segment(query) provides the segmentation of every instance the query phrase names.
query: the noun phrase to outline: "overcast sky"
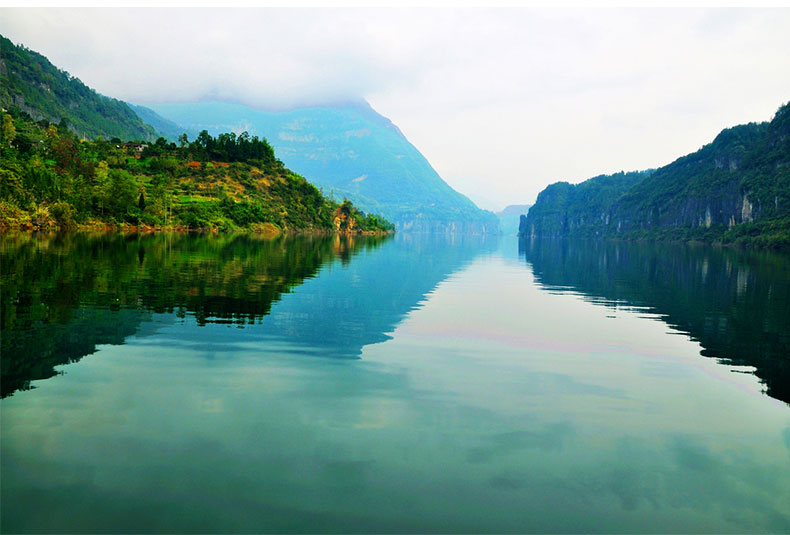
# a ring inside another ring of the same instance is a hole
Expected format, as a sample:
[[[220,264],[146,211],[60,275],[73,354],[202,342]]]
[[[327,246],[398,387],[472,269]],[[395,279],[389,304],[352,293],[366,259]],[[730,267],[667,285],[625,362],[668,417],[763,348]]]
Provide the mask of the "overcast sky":
[[[449,184],[485,208],[497,210],[508,204],[530,203],[547,184],[561,180],[577,182],[598,174],[661,166],[710,142],[722,128],[747,122],[769,120],[780,105],[790,100],[790,9],[759,10],[487,9],[402,10],[318,9],[27,10],[0,9],[0,33],[38,52],[103,94],[133,102],[186,101],[204,98],[227,99],[268,108],[365,98],[378,112],[392,119]]]

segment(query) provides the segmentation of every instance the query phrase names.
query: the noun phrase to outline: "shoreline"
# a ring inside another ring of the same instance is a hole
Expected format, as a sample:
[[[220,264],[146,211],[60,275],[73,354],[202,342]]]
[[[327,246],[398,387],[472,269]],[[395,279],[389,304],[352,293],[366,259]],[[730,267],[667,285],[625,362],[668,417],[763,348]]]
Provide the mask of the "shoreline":
[[[384,236],[395,234],[396,230],[388,231],[313,229],[281,229],[270,224],[261,226],[256,228],[226,229],[213,228],[209,229],[196,229],[183,226],[162,226],[134,225],[125,223],[120,225],[106,224],[82,224],[64,228],[52,225],[42,226],[35,226],[31,224],[18,226],[0,225],[0,232],[41,233],[52,234],[74,232],[146,234],[168,233],[187,234],[249,234],[267,237],[309,235],[320,236]]]

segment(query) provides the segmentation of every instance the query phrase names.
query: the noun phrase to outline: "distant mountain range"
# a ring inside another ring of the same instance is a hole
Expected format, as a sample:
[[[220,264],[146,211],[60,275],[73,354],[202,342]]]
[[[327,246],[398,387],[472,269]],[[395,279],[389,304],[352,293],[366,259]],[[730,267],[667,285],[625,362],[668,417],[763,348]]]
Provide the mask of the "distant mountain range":
[[[311,180],[336,199],[348,198],[365,211],[382,214],[401,230],[432,231],[470,231],[478,233],[495,233],[498,228],[498,220],[493,213],[481,210],[469,199],[451,188],[436,172],[425,158],[390,120],[379,114],[365,100],[346,104],[306,107],[283,111],[269,111],[226,102],[148,104],[156,113],[186,129],[194,131],[206,130],[213,135],[227,130],[238,133],[245,131],[266,138],[286,165]]]
[[[199,131],[179,125],[161,116],[151,109],[144,106],[132,104],[128,104],[131,109],[147,124],[151,126],[157,131],[160,136],[164,137],[169,141],[176,142],[182,134],[187,134],[190,140],[194,140],[198,135]]]
[[[517,234],[519,229],[520,215],[526,215],[532,205],[526,204],[521,204],[519,205],[510,205],[506,207],[501,211],[496,213],[500,223],[500,230],[504,236],[513,236]]]
[[[520,232],[526,236],[615,237],[631,239],[692,240],[784,247],[790,246],[790,103],[780,107],[771,122],[747,124],[725,129],[710,144],[657,170],[598,176],[576,185],[560,182],[550,185],[541,192],[526,218]]]

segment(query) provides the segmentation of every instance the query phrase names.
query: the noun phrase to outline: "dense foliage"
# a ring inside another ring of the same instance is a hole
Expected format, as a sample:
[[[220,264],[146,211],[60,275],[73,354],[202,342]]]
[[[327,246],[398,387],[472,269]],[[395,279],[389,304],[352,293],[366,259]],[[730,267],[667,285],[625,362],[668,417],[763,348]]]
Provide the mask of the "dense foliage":
[[[57,68],[45,57],[22,46],[17,46],[0,34],[0,106],[7,109],[15,106],[25,111],[38,120],[43,119],[57,124],[64,120],[67,127],[81,137],[90,138],[98,136],[112,137],[116,136],[125,139],[142,139],[152,141],[158,137],[154,128],[144,123],[136,113],[124,102],[100,95],[76,78]]]
[[[593,178],[577,185],[558,183],[545,188],[528,214],[523,234],[550,236],[614,236],[624,238],[739,243],[770,247],[790,247],[790,104],[781,107],[770,123],[752,123],[725,129],[709,144],[696,151],[652,172],[620,174]]]
[[[0,186],[0,226],[21,228],[98,226],[102,224],[225,230],[254,229],[269,231],[388,231],[393,226],[379,217],[362,213],[349,202],[338,203],[328,199],[307,180],[284,167],[266,141],[248,135],[222,134],[215,138],[204,131],[191,143],[184,134],[177,145],[160,138],[154,143],[122,143],[120,139],[79,140],[67,127],[33,121],[24,111],[13,109],[2,115]]]
[[[649,175],[651,171],[621,173],[610,175],[602,175],[592,178],[577,185],[572,185],[566,182],[558,182],[547,187],[539,195],[535,204],[529,209],[527,221],[527,234],[560,236],[570,234],[585,236],[599,235],[609,224],[609,211],[616,200],[637,183]]]

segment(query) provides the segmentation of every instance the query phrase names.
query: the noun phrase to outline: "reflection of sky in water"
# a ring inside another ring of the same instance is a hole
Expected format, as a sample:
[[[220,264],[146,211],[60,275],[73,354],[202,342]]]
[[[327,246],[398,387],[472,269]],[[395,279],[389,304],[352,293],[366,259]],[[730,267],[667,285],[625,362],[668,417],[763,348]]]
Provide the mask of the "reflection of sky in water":
[[[57,377],[2,401],[3,532],[60,527],[68,531],[257,532],[264,531],[513,532],[788,532],[790,523],[790,413],[786,406],[761,394],[757,379],[699,356],[700,346],[683,336],[667,336],[667,324],[634,311],[593,306],[578,295],[555,295],[537,287],[529,270],[510,253],[507,241],[501,254],[484,254],[445,280],[384,336],[364,345],[359,359],[304,358],[322,346],[319,334],[331,332],[331,316],[311,315],[327,323],[303,336],[282,337],[271,326],[292,320],[298,304],[340,289],[347,282],[375,287],[373,280],[396,278],[383,260],[368,272],[363,258],[354,258],[345,271],[333,267],[284,296],[262,323],[240,329],[219,324],[198,327],[190,315],[174,323],[171,315],[152,314],[152,323],[121,346],[104,346]],[[395,245],[370,252],[370,257],[399,254]],[[376,300],[387,299],[385,290],[365,305],[375,314]],[[343,322],[330,342],[344,338]]]

